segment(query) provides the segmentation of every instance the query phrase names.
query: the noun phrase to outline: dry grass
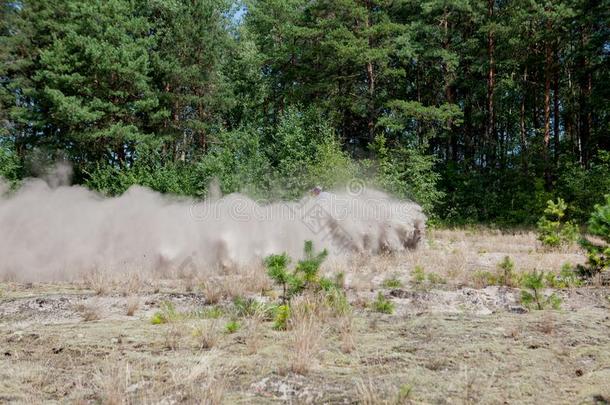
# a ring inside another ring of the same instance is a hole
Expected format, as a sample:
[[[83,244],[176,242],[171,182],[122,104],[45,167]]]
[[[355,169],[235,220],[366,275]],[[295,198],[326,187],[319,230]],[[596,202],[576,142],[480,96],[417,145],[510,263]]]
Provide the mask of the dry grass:
[[[207,304],[216,304],[223,299],[223,292],[220,286],[218,281],[211,279],[204,281],[200,284],[200,288],[202,293],[205,298]]]
[[[266,304],[278,304],[263,268],[256,266],[224,268],[223,272],[161,274],[150,280],[145,273],[113,272],[113,279],[97,274],[87,280],[88,291],[70,283],[0,284],[5,295],[0,306],[0,402],[129,404],[136,403],[360,403],[364,404],[561,402],[591,403],[591,397],[609,398],[607,386],[610,343],[607,332],[607,291],[592,286],[561,291],[567,310],[518,312],[518,288],[493,287],[480,290],[459,287],[474,284],[476,270],[493,271],[507,254],[515,263],[515,272],[527,271],[530,265],[542,270],[557,270],[565,260],[575,264],[584,258],[573,253],[541,251],[531,233],[509,235],[491,231],[457,231],[433,231],[433,240],[416,252],[376,257],[361,255],[346,259],[330,258],[322,269],[327,278],[343,272],[351,311],[338,311],[324,295],[308,292],[293,299],[288,331],[275,331],[269,313],[262,317],[252,311],[232,311],[231,297],[240,296]],[[426,289],[413,288],[408,281],[417,265],[448,280],[443,286],[426,281]],[[394,315],[376,314],[367,307],[381,289],[397,307]],[[168,323],[153,325],[149,318],[164,302],[171,302],[180,316],[171,317]],[[223,328],[231,315],[243,326],[235,334],[225,334]],[[384,280],[394,277],[404,282],[402,287],[384,288]],[[185,294],[192,284],[202,282],[202,294]],[[114,291],[133,291],[124,297]],[[80,317],[98,322],[81,323]],[[92,296],[90,289],[104,297]],[[85,315],[90,310],[98,315]]]
[[[312,317],[307,317],[293,324],[292,333],[290,341],[291,348],[289,370],[297,374],[306,375],[314,365],[316,361],[316,356],[320,348],[322,337],[322,332],[320,324]]]
[[[92,303],[78,304],[76,307],[77,312],[81,314],[83,321],[88,322],[100,320],[102,317],[102,312],[99,305],[96,301],[90,302]]]
[[[174,322],[171,322],[165,325],[165,329],[163,334],[164,340],[163,347],[169,350],[175,351],[179,349],[184,335],[184,325],[181,325]]]
[[[250,318],[246,321],[244,342],[246,349],[246,353],[249,355],[256,354],[259,350],[263,342],[263,329],[262,320],[260,316],[255,316]]]
[[[193,331],[193,336],[196,342],[196,346],[201,350],[208,350],[214,348],[218,342],[220,338],[220,325],[218,319],[213,319],[195,327]]]
[[[134,316],[135,313],[138,309],[140,305],[140,298],[136,296],[132,296],[127,300],[126,307],[126,315],[129,316]]]
[[[322,327],[322,322],[328,318],[326,311],[320,303],[317,297],[305,295],[293,301],[290,323],[291,332],[290,343],[289,370],[297,374],[306,375],[312,368],[315,364],[317,355],[321,347],[324,331]]]
[[[112,288],[112,284],[110,278],[108,274],[98,270],[89,273],[84,276],[84,283],[86,288],[94,291],[96,295],[107,295]]]
[[[348,354],[353,352],[355,348],[354,327],[354,319],[351,314],[338,319],[338,328],[340,344],[340,349],[344,354]]]

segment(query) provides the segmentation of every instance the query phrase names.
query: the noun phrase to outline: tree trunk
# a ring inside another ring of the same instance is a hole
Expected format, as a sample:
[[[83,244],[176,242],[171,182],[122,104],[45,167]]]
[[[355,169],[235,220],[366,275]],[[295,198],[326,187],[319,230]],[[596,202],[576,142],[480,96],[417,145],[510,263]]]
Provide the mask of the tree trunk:
[[[551,105],[551,75],[552,53],[551,45],[547,39],[545,46],[545,81],[544,104],[544,126],[543,149],[544,173],[546,189],[550,189],[551,185],[551,171],[549,159],[550,131]],[[547,29],[549,33],[552,28],[550,20],[547,24]]]
[[[367,124],[368,128],[369,141],[374,140],[375,122],[375,74],[373,62],[369,59],[366,64],[366,68],[368,91],[368,120]],[[365,3],[366,8],[365,29],[368,31],[371,26],[371,22],[370,17],[372,6],[371,2],[367,0]],[[373,48],[373,37],[367,32],[369,50]]]
[[[526,127],[525,114],[526,112],[525,97],[527,85],[527,76],[528,72],[527,67],[525,67],[523,76],[522,93],[520,107],[520,136],[521,156],[522,168],[525,175],[527,175],[528,171],[528,163],[527,138]]]
[[[496,146],[494,98],[495,80],[495,62],[494,58],[495,48],[495,35],[493,29],[490,29],[488,33],[487,42],[487,49],[489,65],[487,79],[487,114],[486,137],[486,141],[488,144],[489,159],[492,164],[495,160],[495,150]],[[494,0],[488,0],[488,18],[491,23],[494,16]]]
[[[554,135],[554,158],[556,165],[559,160],[560,150],[560,122],[559,99],[559,68],[557,65],[554,70],[553,97],[554,97],[553,101]],[[555,53],[555,61],[558,61],[557,53]]]

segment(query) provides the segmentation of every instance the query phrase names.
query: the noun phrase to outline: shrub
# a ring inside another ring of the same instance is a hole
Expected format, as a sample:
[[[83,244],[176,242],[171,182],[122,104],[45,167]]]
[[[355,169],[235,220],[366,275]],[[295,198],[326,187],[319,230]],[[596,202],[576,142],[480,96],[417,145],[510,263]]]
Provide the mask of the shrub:
[[[539,272],[535,270],[525,275],[522,280],[521,302],[525,307],[540,310],[550,307],[558,310],[561,304],[561,300],[554,292],[548,296],[545,296],[543,290],[545,287],[545,277],[544,272]]]
[[[87,176],[86,185],[90,188],[107,195],[119,195],[123,193],[133,185],[145,186],[162,193],[170,193],[178,195],[197,195],[196,171],[194,166],[181,162],[175,162],[169,157],[164,155],[161,147],[141,142],[136,148],[133,158],[133,162],[129,164],[118,164],[110,162],[98,163],[92,167],[84,168]]]
[[[567,263],[562,266],[559,276],[551,272],[546,273],[545,278],[546,285],[552,288],[557,288],[562,289],[574,287],[578,287],[582,285],[582,281],[576,272],[574,271],[573,266]]]
[[[2,144],[0,138],[0,182],[3,178],[13,184],[17,181],[20,168],[19,160],[12,148],[6,147]]]
[[[205,155],[197,164],[196,176],[198,190],[205,190],[213,179],[218,179],[221,191],[226,194],[236,192],[243,192],[258,198],[265,196],[269,186],[264,180],[268,178],[271,169],[269,160],[265,154],[260,139],[260,135],[255,131],[245,129],[222,133],[218,135],[216,141]]]
[[[401,288],[403,285],[401,281],[395,276],[392,277],[384,280],[383,283],[383,287],[388,288]]]
[[[537,225],[539,236],[538,238],[544,246],[551,247],[559,247],[559,246],[573,243],[577,241],[579,233],[578,228],[572,221],[565,221],[564,217],[567,209],[567,205],[563,199],[558,198],[557,202],[550,200],[547,203],[547,207],[544,211],[544,215],[539,220]]]
[[[423,267],[419,266],[415,266],[415,267],[412,273],[412,283],[416,285],[421,285],[425,282],[426,276]]]
[[[380,187],[401,198],[409,198],[420,204],[426,213],[430,215],[434,213],[434,209],[446,195],[437,187],[441,176],[433,169],[436,162],[435,157],[425,154],[422,149],[410,148],[400,144],[388,146],[386,138],[380,135],[375,140],[372,147],[377,159],[376,163],[377,167],[375,181]]]
[[[274,330],[286,330],[294,311],[291,305],[292,300],[306,291],[313,292],[326,309],[336,316],[344,316],[352,310],[342,287],[344,280],[338,279],[333,280],[319,276],[319,268],[329,253],[325,250],[316,254],[312,241],[305,241],[304,246],[304,258],[298,262],[293,271],[287,270],[290,259],[286,254],[269,256],[265,260],[268,275],[283,289],[282,304],[275,308],[274,323]]]
[[[241,325],[235,320],[230,320],[225,326],[225,331],[229,334],[235,333],[236,332],[240,329]]]
[[[443,277],[436,273],[428,273],[427,275],[427,279],[430,284],[433,285],[446,284],[446,280]]]
[[[291,311],[290,310],[290,306],[286,304],[277,307],[275,317],[273,328],[277,330],[286,330],[288,326],[288,321],[290,318]]]
[[[589,233],[598,237],[603,241],[599,243],[592,242],[586,239],[581,239],[581,245],[586,249],[588,258],[587,267],[580,268],[582,274],[589,277],[597,274],[610,268],[610,194],[605,196],[606,200],[604,204],[599,204],[595,205],[594,211],[589,219],[588,228]]]
[[[275,310],[275,306],[263,303],[256,300],[252,298],[248,298],[236,297],[233,301],[232,311],[234,316],[241,317],[256,317],[260,319],[271,319],[273,314]]]
[[[154,325],[163,324],[177,320],[179,316],[178,312],[177,312],[173,303],[168,301],[166,301],[160,304],[160,310],[155,313],[151,319],[151,323]]]
[[[500,272],[498,279],[498,284],[507,286],[511,287],[515,286],[519,284],[519,279],[518,275],[514,271],[515,265],[513,260],[509,256],[505,256],[504,258],[498,265]]]
[[[287,254],[275,255],[271,255],[265,259],[265,263],[268,275],[278,284],[282,287],[283,291],[282,301],[285,303],[293,296],[300,293],[307,288],[318,290],[318,289],[327,290],[335,286],[331,281],[324,278],[320,278],[318,274],[321,265],[329,253],[325,250],[318,253],[314,253],[313,243],[307,240],[304,245],[304,259],[299,261],[293,271],[289,273],[288,266],[290,259]]]
[[[487,287],[493,285],[499,285],[498,275],[493,272],[488,271],[484,270],[477,270],[473,276],[474,283],[477,288]]]
[[[377,312],[387,314],[392,314],[394,311],[394,305],[391,301],[384,297],[384,295],[380,292],[378,292],[376,299],[373,303],[373,309]]]

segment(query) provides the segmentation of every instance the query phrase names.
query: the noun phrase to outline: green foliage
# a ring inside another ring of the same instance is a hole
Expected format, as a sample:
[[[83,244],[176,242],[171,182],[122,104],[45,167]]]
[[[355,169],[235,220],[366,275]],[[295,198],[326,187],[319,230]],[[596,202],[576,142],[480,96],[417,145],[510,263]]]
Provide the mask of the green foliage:
[[[286,304],[277,307],[275,314],[273,329],[278,330],[287,330],[288,325],[288,321],[290,318],[291,312],[290,305]]]
[[[195,168],[180,162],[173,162],[165,159],[159,149],[147,144],[143,143],[136,148],[133,164],[127,166],[108,163],[96,165],[88,174],[87,186],[104,194],[113,196],[120,195],[134,185],[145,186],[159,192],[180,195],[195,195],[198,191],[198,183]]]
[[[168,301],[166,301],[161,303],[160,310],[153,315],[150,322],[154,325],[163,324],[175,321],[180,318],[180,314],[177,312],[173,303]]]
[[[587,252],[588,261],[586,267],[581,267],[581,273],[586,276],[590,277],[595,275],[610,268],[610,194],[605,196],[606,200],[604,204],[596,204],[589,220],[588,227],[589,232],[602,240],[602,242],[592,242],[585,238],[581,239],[581,244]]]
[[[336,316],[345,316],[351,313],[352,308],[347,298],[347,296],[344,290],[337,288],[333,288],[326,291],[324,297],[327,307],[331,310],[332,314]]]
[[[476,286],[485,287],[495,285],[500,285],[499,279],[497,274],[493,272],[482,270],[477,270],[473,276],[473,280]]]
[[[193,313],[193,317],[197,318],[212,319],[218,319],[225,315],[225,311],[221,307],[217,306],[212,306],[210,307],[204,308],[200,310],[198,310]]]
[[[555,309],[559,309],[561,304],[561,300],[554,292],[548,296],[545,296],[543,291],[546,286],[545,281],[545,276],[544,272],[539,272],[535,270],[524,275],[522,280],[521,303],[526,307],[532,309],[542,310],[548,307]]]
[[[593,160],[589,168],[584,168],[580,163],[568,161],[564,162],[560,168],[560,173],[557,185],[557,193],[567,201],[569,201],[574,217],[582,223],[587,221],[596,204],[603,199],[605,194],[610,194],[610,151],[604,150],[599,150],[597,156]]]
[[[393,277],[385,279],[383,282],[383,287],[386,288],[400,288],[404,285],[402,283],[397,277],[393,276]]]
[[[544,246],[551,247],[557,247],[562,245],[571,244],[577,241],[579,233],[578,228],[572,221],[564,221],[565,214],[568,207],[564,200],[560,198],[555,202],[550,199],[547,203],[547,207],[544,211],[544,216],[540,218],[537,225],[539,236],[538,238]]]
[[[214,179],[218,179],[222,193],[243,192],[255,197],[267,197],[265,193],[269,190],[268,178],[271,172],[270,162],[264,152],[259,136],[256,132],[244,130],[224,132],[219,135],[217,141],[210,148],[206,154],[197,164],[196,173],[198,190],[205,190],[210,182]]]
[[[328,255],[326,249],[318,253],[314,253],[313,242],[307,240],[304,244],[304,258],[298,262],[295,268],[291,273],[288,269],[290,259],[287,254],[275,255],[271,255],[265,259],[265,264],[267,268],[267,273],[275,282],[281,286],[283,290],[283,294],[282,298],[284,302],[288,301],[295,295],[299,294],[306,289],[321,290],[327,290],[332,289],[333,283],[329,280],[319,277],[318,273],[321,265]]]
[[[0,151],[0,175],[14,181],[27,174],[27,164],[40,149],[51,160],[64,155],[75,165],[75,181],[114,196],[137,184],[180,195],[205,196],[208,183],[217,178],[224,193],[238,191],[267,199],[296,199],[317,183],[330,190],[357,176],[396,195],[418,201],[434,220],[456,224],[481,222],[504,225],[535,225],[549,199],[563,198],[570,206],[570,218],[583,224],[602,195],[610,193],[610,154],[606,140],[610,121],[609,70],[607,66],[607,3],[558,0],[548,7],[538,2],[491,2],[491,11],[485,4],[469,1],[308,1],[247,0],[247,12],[237,20],[231,17],[237,3],[226,0],[180,1],[75,0],[55,1],[1,1],[0,7],[0,138],[13,144],[19,158]],[[566,226],[562,234],[549,219],[541,223],[547,244],[560,245],[574,237],[574,227]],[[560,117],[545,114],[544,100],[555,100],[560,107]],[[556,90],[544,92],[548,72],[558,71]],[[542,49],[548,48],[560,56],[550,63]]]
[[[256,317],[260,319],[264,319],[271,320],[276,309],[276,306],[263,303],[251,298],[236,297],[233,301],[232,312],[235,317]]]
[[[290,298],[289,295],[288,285],[295,287],[294,275],[288,272],[288,266],[290,259],[286,253],[279,255],[270,255],[265,260],[265,264],[267,269],[267,273],[273,281],[281,286],[283,291],[282,299],[285,303]]]
[[[295,107],[290,107],[280,117],[278,125],[270,134],[272,141],[268,153],[273,164],[273,172],[271,176],[273,180],[272,191],[278,193],[277,197],[292,199],[300,198],[304,192],[317,185],[330,189],[336,186],[345,184],[356,174],[356,166],[342,149],[332,129],[327,122],[316,109],[310,108],[303,111]]]
[[[0,181],[3,179],[7,180],[11,183],[13,183],[18,179],[20,167],[20,163],[18,158],[12,149],[7,146],[3,145],[0,138]]]
[[[384,297],[384,295],[379,291],[376,298],[373,302],[372,305],[374,311],[385,314],[392,314],[394,311],[394,305],[391,301]]]
[[[416,285],[421,285],[425,282],[426,278],[426,275],[424,270],[422,266],[416,265],[412,272],[412,283]]]
[[[288,270],[290,259],[286,254],[269,256],[265,260],[268,274],[283,290],[282,305],[275,307],[274,324],[274,329],[286,331],[291,312],[291,299],[305,291],[315,292],[321,297],[326,308],[336,316],[343,316],[350,313],[351,308],[343,288],[344,280],[337,276],[334,281],[328,278],[318,276],[319,268],[329,253],[325,250],[316,254],[312,241],[304,241],[304,258],[298,261],[293,271]]]
[[[225,326],[225,332],[229,334],[232,334],[238,331],[241,327],[240,323],[235,320],[230,320]]]
[[[427,279],[430,284],[433,285],[446,284],[446,280],[443,277],[436,273],[428,273],[427,275]]]
[[[389,148],[385,137],[380,135],[376,138],[372,148],[376,155],[377,163],[376,183],[382,188],[402,198],[409,198],[419,203],[428,214],[433,213],[435,208],[444,197],[444,193],[439,190],[437,184],[440,179],[440,175],[434,171],[435,157],[423,154],[421,150],[406,147],[402,145],[393,145]]]
[[[545,282],[547,286],[551,288],[562,289],[582,286],[582,281],[578,274],[574,271],[573,266],[567,263],[562,266],[559,275],[552,272],[545,273]]]
[[[501,285],[509,286],[513,287],[519,284],[519,277],[515,274],[514,270],[515,266],[514,262],[509,256],[505,256],[501,262],[498,265],[500,272],[498,279],[498,283]]]

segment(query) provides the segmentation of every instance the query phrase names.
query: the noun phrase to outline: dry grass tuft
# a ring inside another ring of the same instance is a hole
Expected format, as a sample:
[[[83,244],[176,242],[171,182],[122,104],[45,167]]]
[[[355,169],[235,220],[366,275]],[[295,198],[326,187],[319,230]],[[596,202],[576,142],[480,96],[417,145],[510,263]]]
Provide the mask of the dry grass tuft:
[[[126,305],[126,315],[129,316],[133,316],[138,309],[140,305],[140,298],[136,296],[135,296],[128,298]]]
[[[290,359],[289,370],[297,374],[306,375],[312,368],[321,345],[323,332],[320,321],[313,312],[301,309],[297,309],[292,314],[291,320],[292,332],[290,339],[291,346],[290,349]],[[296,308],[300,308],[297,304]],[[301,308],[305,307],[301,304]]]
[[[207,304],[216,304],[223,299],[223,292],[220,285],[218,281],[210,279],[205,281],[200,284],[200,288],[202,293],[205,298]]]
[[[193,336],[196,340],[198,348],[202,350],[207,350],[211,349],[215,347],[220,337],[220,327],[218,319],[212,319],[204,325],[200,325],[196,327],[193,331]]]
[[[183,335],[183,326],[177,324],[171,321],[167,326],[167,328],[164,333],[164,348],[174,351],[179,350],[180,346]]]
[[[129,386],[130,374],[130,369],[129,364],[123,362],[119,362],[114,359],[108,358],[100,369],[94,374],[93,379],[94,390],[95,396],[98,402],[107,405],[118,405],[128,403],[127,387]]]
[[[343,353],[348,354],[352,352],[355,348],[354,331],[354,319],[351,314],[338,319],[338,323],[340,343],[340,349]]]
[[[76,310],[82,315],[83,321],[88,322],[99,320],[102,317],[100,308],[98,302],[91,302],[93,303],[79,304],[76,306]]]
[[[259,316],[255,316],[248,319],[246,323],[245,332],[245,339],[246,353],[250,355],[257,353],[260,347],[262,340],[263,336],[262,325],[262,320]]]
[[[557,325],[556,318],[554,314],[550,313],[545,313],[541,321],[538,325],[538,330],[543,333],[547,335],[551,335],[555,332]]]
[[[94,271],[84,275],[84,283],[86,288],[94,291],[98,295],[107,295],[112,288],[112,283],[109,277],[109,275],[101,271]]]

